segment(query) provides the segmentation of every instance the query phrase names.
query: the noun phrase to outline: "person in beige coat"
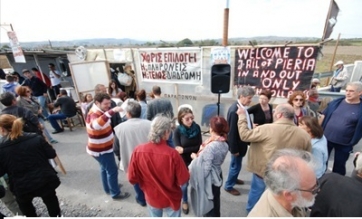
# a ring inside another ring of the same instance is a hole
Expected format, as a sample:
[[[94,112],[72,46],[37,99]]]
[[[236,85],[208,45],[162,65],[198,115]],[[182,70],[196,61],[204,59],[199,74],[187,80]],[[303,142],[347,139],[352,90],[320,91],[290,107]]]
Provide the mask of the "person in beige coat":
[[[247,170],[253,173],[246,211],[250,212],[259,199],[265,189],[265,184],[263,180],[266,166],[272,155],[277,149],[291,148],[309,151],[310,153],[311,149],[310,136],[306,131],[299,128],[293,123],[294,115],[294,110],[292,106],[288,104],[281,104],[277,106],[273,115],[274,119],[274,123],[261,125],[253,129],[248,129],[245,109],[238,107],[237,113],[239,116],[238,129],[241,140],[246,142],[250,142],[247,165]]]

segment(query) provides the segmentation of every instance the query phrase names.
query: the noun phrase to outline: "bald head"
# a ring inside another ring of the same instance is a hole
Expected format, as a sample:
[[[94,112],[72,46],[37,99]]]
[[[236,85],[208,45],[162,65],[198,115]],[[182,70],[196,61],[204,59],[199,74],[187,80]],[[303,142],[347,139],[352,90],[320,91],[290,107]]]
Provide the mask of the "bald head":
[[[277,120],[281,118],[285,118],[291,120],[295,119],[294,118],[295,112],[294,114],[294,109],[290,104],[286,103],[284,104],[280,104],[276,107],[274,115],[276,121]]]

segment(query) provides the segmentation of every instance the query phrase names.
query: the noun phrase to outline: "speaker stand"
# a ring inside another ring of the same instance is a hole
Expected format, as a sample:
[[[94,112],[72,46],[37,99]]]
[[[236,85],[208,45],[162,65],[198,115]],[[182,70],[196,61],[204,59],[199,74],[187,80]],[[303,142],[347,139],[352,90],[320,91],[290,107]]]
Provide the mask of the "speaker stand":
[[[217,109],[218,111],[217,112],[218,117],[220,114],[220,98],[221,94],[219,93],[218,92],[218,96]]]

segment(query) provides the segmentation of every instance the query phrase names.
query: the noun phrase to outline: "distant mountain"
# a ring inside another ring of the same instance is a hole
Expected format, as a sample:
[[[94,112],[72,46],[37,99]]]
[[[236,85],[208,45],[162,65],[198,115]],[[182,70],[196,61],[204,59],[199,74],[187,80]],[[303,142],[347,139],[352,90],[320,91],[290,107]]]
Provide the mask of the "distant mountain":
[[[85,39],[65,41],[52,41],[30,42],[21,42],[21,47],[29,49],[34,49],[54,47],[72,47],[74,48],[79,46],[96,47],[126,46],[135,45],[143,45],[147,44],[149,46],[156,45],[164,43],[177,43],[177,41],[154,41],[136,40],[128,38],[117,39],[113,38],[97,38],[93,39]],[[292,37],[270,36],[259,36],[257,37],[253,37],[245,38],[241,37],[237,38],[228,38],[229,42],[234,42],[247,43],[250,41],[256,42],[260,44],[280,42],[287,42],[291,41],[295,43],[296,42],[311,42],[320,40],[319,38],[303,37]],[[191,41],[214,40],[220,43],[223,42],[221,38],[217,39],[195,39]],[[0,44],[0,48],[4,46],[4,45],[9,46],[7,42]]]

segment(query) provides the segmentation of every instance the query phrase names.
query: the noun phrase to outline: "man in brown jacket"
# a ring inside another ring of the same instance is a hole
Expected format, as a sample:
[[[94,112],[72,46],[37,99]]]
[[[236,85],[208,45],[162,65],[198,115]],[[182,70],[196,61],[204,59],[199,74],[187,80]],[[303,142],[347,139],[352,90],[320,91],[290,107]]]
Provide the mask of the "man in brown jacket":
[[[288,104],[281,104],[276,107],[273,117],[274,117],[274,123],[270,124],[265,124],[254,129],[249,129],[247,126],[247,122],[245,110],[238,106],[237,114],[239,115],[238,128],[241,141],[250,142],[250,148],[248,152],[247,170],[253,173],[248,199],[247,208],[247,212],[250,212],[259,199],[265,189],[264,176],[266,166],[272,155],[277,150],[286,148],[290,148],[302,150],[311,151],[311,141],[309,134],[295,125],[293,121],[294,117],[294,110],[292,106]]]

